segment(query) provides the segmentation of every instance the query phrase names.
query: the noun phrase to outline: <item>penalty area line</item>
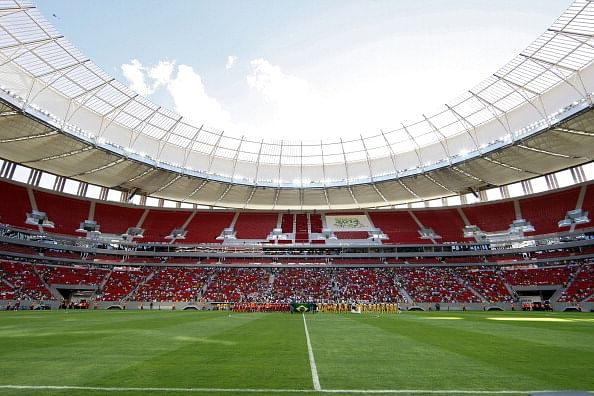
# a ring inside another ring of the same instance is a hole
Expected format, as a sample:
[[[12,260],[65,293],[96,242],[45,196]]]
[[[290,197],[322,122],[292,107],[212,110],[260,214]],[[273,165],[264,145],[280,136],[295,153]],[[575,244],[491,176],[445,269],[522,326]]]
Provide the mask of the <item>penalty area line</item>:
[[[384,389],[386,390],[374,389],[366,390],[360,389],[356,390],[338,389],[321,389],[317,390],[309,389],[278,389],[232,388],[181,388],[159,387],[109,387],[87,386],[65,386],[43,385],[0,385],[0,390],[4,389],[37,391],[58,390],[73,390],[90,391],[113,392],[152,392],[167,393],[171,392],[186,393],[298,393],[317,393],[340,394],[344,393],[351,394],[483,394],[487,395],[492,394],[519,394],[524,395],[529,393],[550,392],[556,392],[552,390],[458,390],[446,389],[442,390],[434,389]],[[594,391],[590,390],[586,393],[594,393]]]
[[[306,337],[309,360],[311,371],[313,386],[315,391],[320,391],[322,390],[320,385],[319,378],[316,365],[312,347],[307,325],[304,312],[302,315],[303,317],[304,328]]]

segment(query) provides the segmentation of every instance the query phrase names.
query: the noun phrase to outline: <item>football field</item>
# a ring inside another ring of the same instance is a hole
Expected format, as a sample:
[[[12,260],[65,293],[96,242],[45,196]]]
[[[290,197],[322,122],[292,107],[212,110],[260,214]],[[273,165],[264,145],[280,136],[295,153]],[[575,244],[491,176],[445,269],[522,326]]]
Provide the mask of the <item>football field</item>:
[[[531,391],[556,390],[594,390],[594,315],[587,313],[474,312],[405,312],[398,315],[310,314],[149,311],[25,311],[21,312],[0,312],[0,395],[143,395],[241,394],[260,395],[317,394],[359,395],[364,394],[527,394]]]

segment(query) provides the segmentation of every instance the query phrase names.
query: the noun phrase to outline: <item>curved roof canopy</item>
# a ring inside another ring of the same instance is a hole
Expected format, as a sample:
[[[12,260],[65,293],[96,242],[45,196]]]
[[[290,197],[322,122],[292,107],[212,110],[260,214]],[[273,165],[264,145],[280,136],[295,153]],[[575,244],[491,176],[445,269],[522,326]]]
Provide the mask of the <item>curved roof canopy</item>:
[[[145,192],[198,203],[248,207],[258,189],[270,189],[263,207],[306,207],[303,194],[315,194],[311,206],[360,207],[388,205],[398,202],[452,195],[469,188],[482,188],[538,175],[524,163],[536,155],[559,160],[551,171],[590,161],[592,157],[566,147],[552,146],[550,139],[517,152],[507,150],[503,159],[501,149],[515,147],[590,108],[592,104],[590,93],[594,90],[594,4],[586,0],[576,0],[542,35],[502,68],[434,113],[423,115],[415,122],[351,139],[331,138],[320,141],[271,140],[231,134],[206,125],[197,125],[139,95],[104,72],[63,37],[29,1],[0,1],[0,82],[6,104],[42,121],[71,140],[69,152],[51,153],[51,145],[45,145],[48,155],[29,158],[14,147],[0,145],[0,155],[13,161],[26,162],[63,175],[122,189],[142,188]],[[85,147],[104,153],[90,168],[83,166]],[[202,199],[197,192],[208,185],[216,186],[216,196]],[[241,191],[230,204],[223,200],[230,190]],[[70,163],[51,168],[52,161],[77,158]],[[366,186],[368,195],[358,199],[355,189]],[[163,177],[148,184],[145,177],[149,173]],[[299,196],[280,205],[284,194]],[[334,193],[343,195],[334,206],[331,201]],[[337,135],[336,131],[320,131],[320,135]],[[592,141],[580,143],[592,152]],[[504,176],[487,177],[494,170]],[[422,175],[424,185],[412,180]],[[189,179],[182,187],[180,178]],[[390,198],[393,191],[402,196]],[[67,166],[77,169],[68,173]]]

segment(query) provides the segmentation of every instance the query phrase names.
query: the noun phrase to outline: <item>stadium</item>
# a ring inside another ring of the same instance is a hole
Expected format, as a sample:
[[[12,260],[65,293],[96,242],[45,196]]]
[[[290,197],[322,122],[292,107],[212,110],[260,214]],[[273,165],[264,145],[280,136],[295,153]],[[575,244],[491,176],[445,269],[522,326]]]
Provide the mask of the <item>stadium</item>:
[[[0,394],[291,394],[527,394],[558,391],[594,392],[594,235],[594,3],[576,0],[537,38],[508,63],[440,109],[389,131],[370,132],[356,138],[331,137],[316,141],[245,137],[194,122],[140,95],[96,65],[59,32],[34,4],[24,0],[0,1],[0,279]]]

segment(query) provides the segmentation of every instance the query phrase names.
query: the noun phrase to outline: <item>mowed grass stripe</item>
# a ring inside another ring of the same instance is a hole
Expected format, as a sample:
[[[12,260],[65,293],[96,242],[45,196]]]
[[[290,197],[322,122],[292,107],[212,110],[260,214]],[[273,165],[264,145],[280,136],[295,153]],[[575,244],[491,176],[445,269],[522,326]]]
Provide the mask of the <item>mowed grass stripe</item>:
[[[235,324],[210,337],[208,343],[191,340],[171,350],[116,371],[96,382],[96,384],[106,386],[136,386],[159,387],[165,384],[185,388],[272,388],[311,389],[311,379],[308,367],[308,358],[302,322],[300,317],[291,318],[286,315],[277,316],[266,314],[233,314],[222,320]],[[183,336],[189,336],[186,331]]]
[[[548,347],[540,342],[527,342],[526,338],[530,335],[536,339],[550,330],[558,337],[558,323],[539,322],[539,327],[517,328],[515,334],[523,334],[519,340],[501,330],[496,322],[486,320],[487,313],[472,314],[460,313],[462,320],[422,320],[437,317],[440,313],[406,313],[398,316],[388,315],[380,317],[361,315],[316,316],[316,320],[308,320],[312,341],[316,354],[320,379],[325,388],[374,389],[452,389],[485,390],[524,389],[593,389],[590,373],[594,371],[594,358],[588,347],[580,348],[588,342],[592,345],[594,325],[578,324],[583,336],[578,343],[567,343],[566,347]]]
[[[0,382],[6,384],[109,386],[161,386],[166,385],[186,387],[235,387],[238,382],[246,387],[268,387],[274,384],[275,373],[282,373],[283,383],[296,388],[311,388],[311,379],[307,370],[307,352],[301,319],[294,321],[273,319],[270,315],[262,314],[244,315],[207,312],[120,312],[115,314],[107,312],[81,312],[66,314],[62,312],[49,314],[45,322],[0,315]],[[24,335],[20,336],[13,333],[16,320]],[[10,337],[1,337],[3,330],[9,332]],[[25,318],[28,312],[18,312]],[[83,325],[85,319],[89,319],[88,326]],[[130,321],[118,320],[129,316]]]
[[[226,315],[191,315],[187,313],[175,313],[165,316],[158,312],[151,313],[125,312],[114,313],[106,312],[56,312],[48,314],[48,322],[14,318],[8,318],[9,322],[18,321],[21,328],[21,334],[15,333],[13,328],[8,334],[0,327],[0,369],[3,374],[0,381],[14,383],[30,382],[33,377],[35,384],[80,385],[91,383],[116,370],[122,369],[182,346],[188,342],[177,338],[180,335],[193,334],[198,331],[205,337],[239,324],[226,320]],[[0,316],[3,324],[5,318]]]
[[[108,393],[136,395],[152,389],[161,389],[169,396],[188,393],[242,393],[259,394],[314,393],[302,315],[284,314],[232,314],[221,312],[130,311],[126,312],[92,311],[88,312],[0,312],[0,383],[9,387],[0,388],[0,394],[87,395]],[[503,394],[528,393],[529,389],[574,389],[593,390],[590,372],[594,372],[594,322],[589,314],[546,314],[450,312],[407,313],[396,316],[308,314],[306,318],[323,393],[348,394],[412,394],[458,393]],[[499,317],[580,319],[567,322],[492,321],[487,319],[495,315]],[[67,387],[17,389],[14,385]]]

